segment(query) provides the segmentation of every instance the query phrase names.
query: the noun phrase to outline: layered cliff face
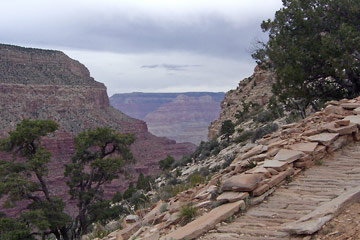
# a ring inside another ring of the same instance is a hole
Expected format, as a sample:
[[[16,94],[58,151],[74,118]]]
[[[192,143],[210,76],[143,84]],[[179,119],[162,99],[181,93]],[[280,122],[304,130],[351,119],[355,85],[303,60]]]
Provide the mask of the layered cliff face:
[[[207,140],[207,128],[211,121],[219,117],[220,109],[220,101],[224,98],[224,93],[217,93],[200,92],[196,93],[140,93],[116,94],[110,98],[111,105],[129,115],[146,121],[149,127],[149,131],[158,136],[164,136],[175,140],[178,142],[190,142],[197,144]]]
[[[235,90],[231,90],[225,94],[225,96],[221,103],[221,108],[220,117],[211,123],[208,129],[208,138],[211,139],[215,138],[219,133],[222,123],[226,120],[232,120],[234,123],[238,120],[235,116],[238,112],[243,110],[243,103],[256,103],[262,106],[268,103],[269,99],[273,95],[271,91],[272,85],[275,80],[273,73],[260,69],[259,66],[255,67],[253,75],[240,81],[239,85]]]
[[[0,137],[6,137],[9,130],[15,129],[17,123],[25,118],[36,119],[51,119],[59,123],[60,128],[54,136],[45,139],[44,144],[53,154],[52,161],[49,165],[49,180],[52,184],[54,193],[64,194],[66,190],[64,182],[62,165],[68,161],[74,150],[73,145],[73,135],[91,128],[108,126],[122,133],[134,133],[136,140],[131,149],[137,161],[133,170],[147,174],[156,173],[158,169],[157,162],[168,154],[178,159],[194,150],[194,144],[178,144],[173,140],[157,137],[148,132],[146,122],[132,118],[118,111],[110,106],[105,86],[91,78],[89,72],[84,65],[68,57],[63,53],[56,51],[32,49],[6,45],[0,45],[0,102]],[[107,194],[121,190],[127,185],[124,180],[114,182],[107,190]],[[10,158],[2,153],[2,158]]]

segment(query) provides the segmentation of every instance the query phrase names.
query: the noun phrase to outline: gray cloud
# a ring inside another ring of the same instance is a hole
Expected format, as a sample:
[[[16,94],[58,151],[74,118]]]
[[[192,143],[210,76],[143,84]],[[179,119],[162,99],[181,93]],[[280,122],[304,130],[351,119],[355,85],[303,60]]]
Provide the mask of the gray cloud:
[[[66,0],[63,6],[58,4],[58,11],[54,12],[55,7],[40,1],[44,6],[39,6],[40,10],[34,9],[30,11],[19,11],[18,15],[9,7],[4,9],[0,21],[12,24],[4,24],[0,26],[1,35],[0,42],[14,43],[57,46],[61,48],[70,48],[88,50],[107,51],[121,53],[144,53],[174,51],[184,51],[221,57],[239,59],[247,55],[251,42],[255,38],[265,38],[260,28],[260,22],[268,17],[260,15],[263,11],[253,12],[242,12],[241,8],[245,3],[238,2],[238,14],[243,16],[231,20],[224,12],[208,11],[198,11],[195,16],[174,17],[170,15],[158,16],[150,11],[144,13],[137,9],[130,15],[126,7],[118,9],[108,6],[104,9],[87,7],[75,4],[71,9],[64,9]],[[36,4],[31,7],[36,8]]]
[[[159,68],[163,68],[169,71],[184,71],[189,69],[190,68],[198,67],[202,67],[202,65],[197,65],[199,64],[193,65],[188,65],[170,64],[158,64],[156,65],[142,65],[141,68],[147,68],[152,69]]]

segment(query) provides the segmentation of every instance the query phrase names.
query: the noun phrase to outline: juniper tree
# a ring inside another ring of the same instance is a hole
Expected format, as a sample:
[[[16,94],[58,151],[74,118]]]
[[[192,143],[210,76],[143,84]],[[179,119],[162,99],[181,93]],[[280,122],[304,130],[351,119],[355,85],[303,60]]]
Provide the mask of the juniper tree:
[[[283,7],[277,11],[273,20],[264,21],[261,25],[262,30],[269,33],[269,39],[267,43],[261,43],[262,45],[253,55],[257,63],[270,69],[276,73],[276,81],[273,87],[273,91],[287,107],[299,109],[304,118],[306,108],[311,105],[315,110],[319,110],[324,102],[331,99],[350,98],[358,95],[360,91],[360,21],[359,17],[360,7],[360,1],[356,0],[283,0]]]

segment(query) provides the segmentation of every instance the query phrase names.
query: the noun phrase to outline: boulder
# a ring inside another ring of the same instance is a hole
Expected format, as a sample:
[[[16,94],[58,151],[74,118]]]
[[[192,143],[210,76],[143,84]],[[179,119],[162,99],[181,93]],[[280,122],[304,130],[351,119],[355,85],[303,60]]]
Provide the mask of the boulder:
[[[258,186],[259,182],[263,180],[264,178],[262,174],[242,174],[231,177],[223,182],[222,186],[222,190],[227,191],[251,192],[252,191]]]
[[[332,114],[336,114],[343,115],[345,112],[343,108],[339,106],[329,105],[324,109],[325,114],[329,115]]]

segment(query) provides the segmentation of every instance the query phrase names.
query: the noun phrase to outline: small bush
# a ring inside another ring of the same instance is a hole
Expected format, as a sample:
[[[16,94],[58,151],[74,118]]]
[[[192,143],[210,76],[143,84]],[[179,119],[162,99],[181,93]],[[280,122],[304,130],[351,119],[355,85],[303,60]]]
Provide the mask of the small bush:
[[[254,142],[258,139],[259,139],[267,134],[274,132],[278,130],[278,125],[273,123],[269,124],[268,124],[263,127],[256,129],[254,133],[251,138],[251,141]]]
[[[249,130],[245,130],[247,131],[243,131],[239,136],[234,139],[234,142],[239,143],[246,141],[252,137],[253,135],[253,131]]]
[[[167,211],[168,204],[167,203],[163,203],[160,208],[160,213],[162,213],[166,211]]]
[[[161,160],[158,162],[159,166],[160,169],[164,171],[170,169],[172,165],[175,161],[175,160],[172,156],[168,155],[167,156],[165,159]]]
[[[187,181],[190,185],[190,187],[193,187],[197,185],[197,184],[201,184],[205,182],[206,178],[198,173],[199,172],[197,172],[193,174],[188,177],[188,181]]]
[[[192,219],[196,216],[197,210],[193,205],[192,203],[187,203],[189,204],[183,205],[180,209],[180,218],[182,219],[182,223],[185,224],[189,223]]]

